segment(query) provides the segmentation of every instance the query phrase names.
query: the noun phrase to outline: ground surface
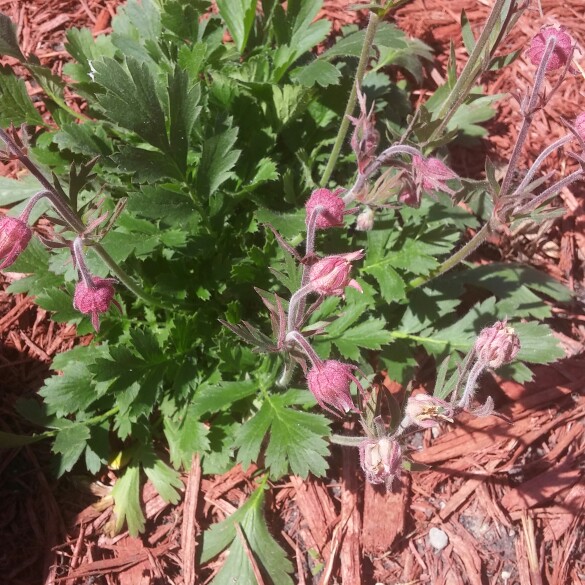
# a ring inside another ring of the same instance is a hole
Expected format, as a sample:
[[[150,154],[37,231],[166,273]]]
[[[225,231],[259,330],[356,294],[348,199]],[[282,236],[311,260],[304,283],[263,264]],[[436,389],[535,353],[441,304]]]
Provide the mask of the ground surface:
[[[554,326],[569,357],[557,365],[537,368],[534,382],[525,386],[493,379],[488,390],[496,397],[498,410],[513,423],[494,417],[480,419],[461,416],[434,438],[429,430],[419,438],[425,449],[415,458],[431,466],[427,472],[403,476],[396,492],[389,495],[364,484],[353,451],[336,450],[329,481],[289,479],[273,486],[267,512],[272,532],[297,561],[297,583],[479,585],[564,585],[585,583],[584,505],[585,416],[585,320],[577,303],[572,307],[555,307]],[[123,534],[111,539],[102,533],[111,511],[106,502],[100,510],[92,506],[114,480],[113,473],[90,485],[87,478],[69,477],[57,484],[48,469],[47,446],[0,452],[0,580],[7,585],[30,585],[55,583],[121,585],[203,583],[217,567],[193,567],[188,552],[200,525],[227,515],[241,504],[254,487],[251,470],[234,469],[222,477],[202,477],[197,460],[185,479],[185,500],[177,507],[167,506],[148,486],[143,494],[149,521],[143,538],[135,539]],[[53,356],[79,342],[73,328],[55,324],[31,300],[21,296],[11,297],[0,290],[0,430],[19,432],[21,423],[12,410],[16,397],[33,395],[41,384]],[[498,234],[477,258],[478,262],[496,258],[531,262],[567,284],[583,300],[583,263],[585,252],[583,187],[560,194],[565,216],[542,229]],[[72,26],[88,26],[97,34],[108,30],[117,0],[0,0],[0,9],[17,21],[23,51],[34,50],[45,64],[61,67],[63,31]],[[438,56],[419,99],[444,75],[445,55],[450,38],[460,45],[459,14],[464,7],[475,27],[487,16],[490,0],[414,0],[394,15],[399,26],[435,47]],[[577,62],[585,67],[584,0],[542,0],[543,18],[533,9],[506,44],[508,48],[523,47],[542,24],[564,24],[578,41]],[[567,81],[546,112],[539,114],[524,157],[527,162],[560,133],[559,116],[571,119],[585,107],[584,78],[580,74]],[[484,148],[496,161],[505,159],[511,150],[519,120],[514,100],[503,100]],[[484,80],[490,92],[513,91],[524,86],[529,71],[522,58],[501,76]],[[454,148],[453,163],[462,175],[473,176],[482,173],[484,151]],[[351,21],[355,13],[346,11],[349,1],[325,1],[324,16],[334,19],[338,26]],[[439,551],[428,544],[431,527],[447,535],[446,547]],[[574,164],[566,159],[552,158],[548,170]],[[1,174],[16,176],[20,171],[14,165],[4,165]],[[389,381],[391,391],[400,391]]]

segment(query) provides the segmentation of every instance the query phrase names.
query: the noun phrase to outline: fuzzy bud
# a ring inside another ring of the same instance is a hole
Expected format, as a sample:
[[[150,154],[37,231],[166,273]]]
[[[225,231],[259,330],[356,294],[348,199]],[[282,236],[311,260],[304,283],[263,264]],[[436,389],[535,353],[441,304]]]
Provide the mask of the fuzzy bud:
[[[561,27],[557,29],[553,27],[543,27],[537,35],[532,39],[530,47],[528,50],[528,56],[531,62],[536,66],[540,65],[545,51],[548,39],[554,36],[556,43],[546,66],[546,71],[552,71],[560,68],[566,66],[572,54],[572,39],[565,31],[565,27]]]
[[[369,231],[373,229],[375,215],[374,210],[370,207],[366,207],[358,216],[356,222],[356,228],[361,231]]]
[[[350,385],[353,380],[359,387],[359,383],[352,372],[356,367],[334,360],[326,360],[313,366],[307,375],[307,381],[309,389],[315,397],[320,406],[330,412],[334,412],[326,405],[330,405],[339,411],[345,413],[355,409],[350,392]]]
[[[440,159],[432,157],[426,158],[414,155],[412,161],[412,166],[414,174],[415,183],[424,190],[429,191],[442,191],[454,196],[455,191],[448,187],[444,181],[457,178],[457,174],[444,164]]]
[[[32,236],[32,231],[26,222],[18,218],[4,216],[0,218],[0,269],[6,268],[13,264],[17,258],[27,246]]]
[[[513,328],[507,325],[505,321],[498,321],[493,326],[482,329],[475,343],[474,349],[479,362],[488,367],[495,369],[505,364],[512,362],[520,350],[520,342],[518,337]]]
[[[99,330],[99,315],[108,311],[112,302],[119,308],[119,304],[113,299],[115,292],[114,285],[117,281],[115,279],[94,277],[92,279],[92,286],[88,286],[84,280],[79,281],[75,289],[73,305],[75,309],[86,315],[91,315],[92,324],[97,332]]]
[[[308,222],[316,207],[323,207],[316,220],[316,228],[323,229],[342,226],[345,209],[345,204],[343,200],[339,195],[343,189],[338,189],[332,192],[325,188],[314,190],[305,205],[306,213],[306,221]]]
[[[400,474],[402,458],[402,451],[398,442],[388,437],[384,437],[377,439],[366,439],[361,443],[359,448],[360,458],[360,464],[368,481],[373,484],[378,484],[385,483],[388,489],[391,489],[394,478]]]
[[[430,428],[437,427],[440,420],[452,422],[453,408],[450,404],[440,399],[423,393],[409,397],[405,411],[410,422],[417,425],[422,428]]]
[[[309,275],[309,283],[312,287],[312,290],[323,296],[343,296],[345,288],[349,286],[361,292],[363,292],[360,286],[355,280],[350,278],[351,268],[351,262],[363,257],[363,250],[358,251],[346,254],[329,256],[318,261],[310,268]]]

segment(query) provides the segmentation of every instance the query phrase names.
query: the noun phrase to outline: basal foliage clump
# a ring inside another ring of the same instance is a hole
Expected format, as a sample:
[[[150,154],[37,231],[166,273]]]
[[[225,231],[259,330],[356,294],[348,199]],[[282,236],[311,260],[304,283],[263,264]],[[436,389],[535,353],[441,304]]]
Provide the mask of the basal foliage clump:
[[[422,76],[422,62],[432,58],[429,48],[381,19],[393,6],[371,6],[368,30],[348,27],[316,57],[314,48],[328,39],[330,23],[315,19],[322,2],[312,0],[264,1],[221,0],[215,15],[206,0],[128,0],[113,20],[111,34],[94,37],[86,30],[69,30],[66,47],[73,60],[59,78],[20,50],[10,20],[0,16],[0,52],[19,61],[39,86],[51,121],[41,117],[11,66],[0,69],[0,121],[7,157],[17,158],[30,174],[19,181],[0,180],[0,205],[13,207],[0,224],[0,260],[4,269],[28,275],[11,283],[9,291],[27,293],[58,322],[76,323],[80,334],[100,329],[91,345],[58,355],[38,401],[21,401],[19,413],[48,430],[32,437],[2,436],[5,446],[51,438],[59,475],[79,464],[94,474],[116,461],[112,533],[127,525],[133,535],[145,528],[138,489],[146,476],[167,501],[178,502],[182,486],[179,471],[190,466],[195,453],[202,457],[204,473],[221,473],[237,463],[257,463],[264,475],[258,490],[234,516],[204,533],[202,561],[230,547],[230,556],[214,583],[228,582],[236,571],[246,584],[254,579],[235,527],[239,523],[264,570],[276,584],[291,583],[292,566],[266,528],[261,512],[266,479],[291,474],[324,476],[331,442],[356,445],[367,479],[389,486],[408,461],[404,431],[411,426],[429,428],[465,409],[483,416],[493,405],[472,406],[481,373],[495,367],[523,382],[532,376],[525,362],[543,363],[563,356],[545,321],[551,311],[542,298],[570,299],[564,287],[528,266],[501,264],[475,266],[464,261],[500,223],[541,219],[551,214],[542,207],[564,186],[582,177],[582,169],[542,188],[551,177],[534,178],[545,155],[568,142],[584,147],[578,119],[565,138],[547,149],[517,184],[514,171],[533,113],[551,98],[541,90],[546,74],[562,67],[557,86],[570,70],[571,45],[545,29],[528,56],[537,67],[532,87],[521,105],[525,121],[507,173],[500,183],[489,160],[484,181],[467,180],[451,170],[441,149],[452,140],[485,135],[480,123],[494,115],[490,105],[501,96],[484,96],[476,83],[481,73],[503,67],[518,55],[497,55],[497,47],[524,10],[517,0],[498,0],[477,40],[463,14],[461,26],[470,61],[458,75],[453,51],[445,82],[420,109],[412,112],[409,92]],[[406,387],[415,374],[421,350],[438,363],[434,396],[416,395],[399,406],[372,388],[373,377],[382,369]],[[336,416],[359,411],[366,436],[331,436],[331,420],[317,406]],[[53,220],[53,236],[40,242],[28,227],[43,214]],[[467,287],[482,290],[472,307],[460,301]],[[67,104],[70,90],[85,99],[81,114]],[[396,66],[406,71],[405,81],[392,81]],[[477,236],[464,243],[470,228]]]

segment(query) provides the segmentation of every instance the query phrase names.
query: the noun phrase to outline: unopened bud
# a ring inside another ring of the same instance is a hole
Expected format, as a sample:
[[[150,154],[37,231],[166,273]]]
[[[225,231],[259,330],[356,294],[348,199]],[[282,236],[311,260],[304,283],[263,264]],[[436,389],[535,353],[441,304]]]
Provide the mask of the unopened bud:
[[[363,257],[363,251],[361,250],[355,252],[341,255],[334,255],[326,257],[318,261],[310,268],[309,275],[309,283],[312,287],[312,290],[323,296],[343,296],[346,286],[354,288],[360,292],[363,292],[361,286],[353,279],[351,279],[351,262]]]
[[[0,218],[0,269],[6,268],[13,264],[17,258],[27,246],[32,236],[32,231],[26,222],[18,218],[4,216]]]
[[[478,361],[488,367],[495,369],[505,364],[512,362],[520,350],[520,341],[513,328],[507,325],[505,321],[500,321],[491,326],[482,330],[479,335],[474,346]]]
[[[361,443],[359,448],[360,456],[360,464],[368,481],[373,484],[385,483],[388,489],[391,489],[394,478],[400,474],[402,459],[402,451],[398,442],[388,437],[383,437],[378,439],[366,439]]]
[[[333,413],[327,405],[332,406],[339,411],[345,413],[349,411],[355,410],[350,391],[350,385],[353,380],[359,387],[359,383],[353,374],[354,366],[334,360],[327,360],[313,366],[307,375],[307,381],[309,389],[315,397],[320,406]]]
[[[83,314],[91,315],[92,324],[97,332],[99,330],[99,315],[108,311],[113,302],[119,309],[119,304],[113,299],[115,292],[114,285],[117,281],[115,279],[107,278],[92,277],[92,286],[88,286],[84,280],[80,280],[76,286],[74,296],[73,307]]]
[[[543,27],[537,35],[532,39],[530,47],[528,50],[528,56],[531,62],[536,66],[540,65],[546,49],[547,41],[550,37],[555,37],[555,45],[553,50],[546,65],[546,71],[550,71],[558,69],[567,65],[572,53],[572,39],[565,31],[565,27],[561,27],[557,29],[553,27]]]
[[[310,197],[305,204],[307,224],[316,207],[323,208],[317,217],[315,225],[319,229],[324,229],[341,226],[343,225],[343,218],[345,210],[345,204],[343,200],[339,195],[343,190],[339,189],[333,192],[324,188],[313,191]]]
[[[452,422],[453,408],[450,404],[442,400],[426,394],[416,394],[418,395],[409,397],[405,411],[410,422],[417,425],[422,428],[430,428],[437,427],[441,420]]]
[[[373,229],[375,215],[374,210],[370,207],[366,207],[358,216],[356,222],[356,228],[361,231],[369,231]]]

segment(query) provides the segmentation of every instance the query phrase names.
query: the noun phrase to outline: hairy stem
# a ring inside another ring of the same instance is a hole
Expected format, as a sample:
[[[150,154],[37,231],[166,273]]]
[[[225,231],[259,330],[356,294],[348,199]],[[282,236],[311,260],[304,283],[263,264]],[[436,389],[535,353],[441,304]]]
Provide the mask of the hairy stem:
[[[288,342],[292,341],[296,343],[308,357],[314,367],[322,366],[322,361],[305,337],[298,331],[291,331],[287,333],[285,340]]]

